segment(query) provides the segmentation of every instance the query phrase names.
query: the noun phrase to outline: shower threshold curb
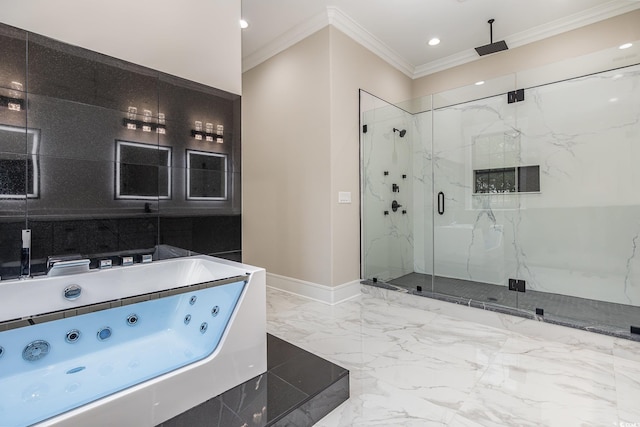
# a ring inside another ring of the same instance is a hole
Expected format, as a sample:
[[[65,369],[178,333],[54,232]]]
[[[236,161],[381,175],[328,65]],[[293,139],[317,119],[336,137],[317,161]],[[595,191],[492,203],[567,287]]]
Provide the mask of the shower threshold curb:
[[[442,294],[434,292],[410,290],[384,282],[379,281],[375,282],[371,280],[361,280],[361,285],[369,286],[407,294],[419,297],[427,298],[489,311],[518,317],[550,324],[562,326],[633,341],[640,342],[640,334],[634,334],[620,329],[616,329],[602,325],[596,325],[565,318],[555,315],[537,315],[532,312],[489,302],[485,302],[466,298]]]

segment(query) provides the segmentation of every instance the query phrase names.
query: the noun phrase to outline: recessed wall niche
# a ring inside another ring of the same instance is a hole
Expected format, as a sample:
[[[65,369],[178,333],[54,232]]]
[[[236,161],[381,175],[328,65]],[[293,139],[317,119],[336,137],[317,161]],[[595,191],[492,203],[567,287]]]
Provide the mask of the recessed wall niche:
[[[4,280],[18,275],[22,228],[32,228],[32,256],[36,274],[50,255],[108,255],[166,244],[190,251],[240,259],[240,96],[176,77],[8,26],[0,24],[0,97],[18,99],[20,108],[0,105],[0,162],[11,163],[0,176],[0,225],[0,277]],[[188,186],[188,153],[201,152],[207,168],[224,158],[225,170],[205,171],[214,180],[194,188]],[[196,121],[224,126],[223,143],[195,139],[191,133]]]

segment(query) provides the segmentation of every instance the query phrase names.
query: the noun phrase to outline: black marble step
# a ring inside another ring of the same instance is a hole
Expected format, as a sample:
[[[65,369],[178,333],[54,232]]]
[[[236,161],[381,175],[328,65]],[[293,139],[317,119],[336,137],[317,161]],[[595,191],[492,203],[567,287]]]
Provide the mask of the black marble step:
[[[158,427],[279,427],[289,426],[302,427],[311,426],[349,398],[349,371],[267,333],[267,372],[248,381],[177,416],[159,425]]]

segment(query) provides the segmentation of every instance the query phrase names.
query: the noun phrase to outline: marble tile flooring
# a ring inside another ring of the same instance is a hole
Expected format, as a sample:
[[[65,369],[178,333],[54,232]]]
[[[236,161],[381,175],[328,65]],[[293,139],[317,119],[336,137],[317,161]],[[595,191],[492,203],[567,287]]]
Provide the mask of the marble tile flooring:
[[[640,343],[462,306],[363,285],[363,294],[357,298],[332,306],[272,289],[268,290],[268,332],[350,370],[351,398],[319,422],[318,427],[360,426],[640,426]]]

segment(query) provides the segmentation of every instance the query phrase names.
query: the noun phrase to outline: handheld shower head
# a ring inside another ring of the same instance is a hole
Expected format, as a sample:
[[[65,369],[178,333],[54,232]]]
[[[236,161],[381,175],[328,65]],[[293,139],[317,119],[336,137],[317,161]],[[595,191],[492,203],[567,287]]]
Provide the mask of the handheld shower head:
[[[399,132],[399,135],[401,138],[405,136],[406,132],[406,129],[402,129],[402,130],[395,128],[393,128],[393,132]]]

